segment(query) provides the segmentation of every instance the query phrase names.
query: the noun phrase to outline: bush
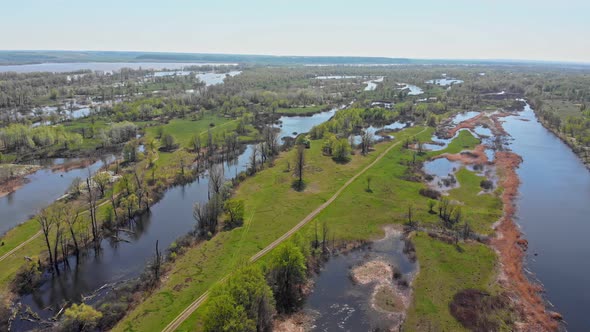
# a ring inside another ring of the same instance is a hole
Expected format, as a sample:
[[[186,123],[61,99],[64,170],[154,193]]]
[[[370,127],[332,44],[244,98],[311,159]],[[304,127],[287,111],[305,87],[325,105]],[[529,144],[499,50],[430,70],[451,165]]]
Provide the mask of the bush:
[[[225,224],[226,228],[230,229],[241,226],[243,224],[244,214],[244,200],[229,199],[224,204],[224,211],[228,217]]]
[[[109,330],[116,325],[119,320],[121,320],[126,313],[128,306],[126,303],[118,302],[104,304],[98,309],[102,313],[102,317],[99,321],[97,326],[98,330],[103,331]]]
[[[162,145],[160,149],[164,151],[171,151],[177,148],[178,146],[174,138],[171,134],[167,133],[169,134],[164,134],[161,139],[161,143]]]
[[[482,180],[480,183],[480,185],[483,189],[488,190],[489,190],[493,189],[494,185],[492,181],[488,180]]]
[[[253,320],[248,318],[244,309],[242,306],[236,304],[234,300],[228,295],[221,295],[211,299],[206,315],[203,322],[203,331],[210,332],[224,331],[229,332],[256,331],[256,324]]]
[[[438,199],[441,197],[441,193],[439,191],[429,188],[423,188],[419,190],[420,195],[433,199],[437,200]]]
[[[218,305],[210,309],[208,316],[212,320],[216,320],[216,322],[208,322],[204,325],[210,326],[212,331],[225,330],[234,323],[223,312],[232,316],[242,316],[241,310],[243,310],[246,316],[242,320],[246,325],[242,327],[247,331],[251,326],[251,322],[256,331],[272,331],[272,317],[274,313],[274,301],[271,289],[267,283],[259,266],[249,265],[241,268],[228,278],[226,282],[212,292],[212,301],[223,300],[232,303],[233,311],[229,312],[224,305]]]
[[[64,322],[62,326],[62,331],[93,331],[97,325],[103,314],[92,307],[83,303],[79,305],[75,304],[65,310],[64,314],[65,318]]]
[[[30,259],[26,263],[17,273],[13,282],[13,287],[14,291],[20,294],[26,294],[32,292],[39,284],[41,280],[41,275],[40,266],[38,260]]]

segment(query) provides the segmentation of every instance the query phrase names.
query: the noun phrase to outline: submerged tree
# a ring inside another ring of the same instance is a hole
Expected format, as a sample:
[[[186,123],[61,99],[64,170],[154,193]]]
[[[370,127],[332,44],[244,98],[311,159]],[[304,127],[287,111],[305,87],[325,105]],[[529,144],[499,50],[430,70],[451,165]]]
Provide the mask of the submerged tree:
[[[53,267],[55,264],[54,257],[52,251],[52,247],[50,241],[50,233],[53,229],[58,219],[59,221],[59,215],[55,215],[60,211],[53,209],[51,206],[42,210],[39,215],[36,219],[39,224],[40,224],[42,232],[44,236],[45,243],[48,251],[50,264]]]

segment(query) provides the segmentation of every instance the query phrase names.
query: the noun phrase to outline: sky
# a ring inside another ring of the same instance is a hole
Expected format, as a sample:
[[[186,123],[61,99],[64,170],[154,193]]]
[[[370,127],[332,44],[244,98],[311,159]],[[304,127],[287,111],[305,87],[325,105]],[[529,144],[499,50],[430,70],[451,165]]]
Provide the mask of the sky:
[[[434,59],[511,59],[590,62],[590,0],[420,0],[354,0],[121,0],[0,0],[0,50],[104,50],[285,55],[350,56],[375,56]]]

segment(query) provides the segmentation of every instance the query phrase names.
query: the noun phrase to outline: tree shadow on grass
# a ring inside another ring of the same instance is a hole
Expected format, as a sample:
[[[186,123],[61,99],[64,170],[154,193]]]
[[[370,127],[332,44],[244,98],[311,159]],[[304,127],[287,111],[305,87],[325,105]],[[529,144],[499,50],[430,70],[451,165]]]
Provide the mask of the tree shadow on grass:
[[[294,180],[291,185],[292,188],[297,191],[300,192],[304,191],[306,187],[306,182],[304,181]]]
[[[351,159],[349,158],[337,158],[333,157],[332,160],[337,163],[340,164],[345,164],[349,163]]]

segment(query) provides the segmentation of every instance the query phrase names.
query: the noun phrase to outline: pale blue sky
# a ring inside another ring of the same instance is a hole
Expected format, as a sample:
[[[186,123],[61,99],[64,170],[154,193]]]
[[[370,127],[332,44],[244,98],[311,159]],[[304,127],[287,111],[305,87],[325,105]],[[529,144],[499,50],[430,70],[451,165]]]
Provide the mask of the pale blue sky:
[[[0,49],[9,50],[118,50],[291,55],[344,55],[428,58],[559,60],[590,62],[590,0],[445,0],[368,0],[364,1],[328,0],[212,0],[208,1],[169,0],[0,0]]]

